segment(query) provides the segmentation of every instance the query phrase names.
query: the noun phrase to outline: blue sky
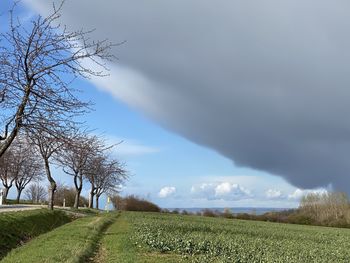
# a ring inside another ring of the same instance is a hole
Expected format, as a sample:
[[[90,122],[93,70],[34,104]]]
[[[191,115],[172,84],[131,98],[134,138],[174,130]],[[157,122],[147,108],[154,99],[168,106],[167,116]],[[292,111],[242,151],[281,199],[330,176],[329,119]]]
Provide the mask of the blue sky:
[[[249,169],[236,167],[233,162],[210,149],[198,145],[165,129],[150,119],[144,116],[141,112],[131,108],[121,101],[86,81],[78,81],[74,85],[84,89],[83,99],[91,100],[95,103],[94,110],[84,118],[90,127],[98,129],[94,132],[100,134],[112,143],[123,141],[115,150],[116,156],[126,163],[131,175],[123,190],[122,194],[134,194],[151,200],[164,207],[249,206],[272,206],[276,207],[295,206],[298,200],[288,199],[288,194],[293,194],[296,188],[291,186],[281,178]],[[233,200],[218,199],[210,197],[194,195],[191,191],[192,187],[198,187],[204,184],[216,184],[225,183],[238,184],[243,187],[248,187],[254,196],[247,198],[244,195],[241,201],[239,196]],[[285,195],[280,199],[270,200],[264,193],[270,189],[279,190]],[[160,198],[161,188],[176,188],[174,192]],[[64,182],[69,185],[70,179],[62,176]],[[259,182],[260,187],[255,183]]]
[[[122,194],[135,194],[149,199],[164,207],[220,207],[227,206],[278,207],[292,207],[297,205],[298,200],[287,196],[293,194],[297,188],[289,185],[284,179],[251,169],[236,167],[233,162],[212,150],[198,145],[165,129],[145,116],[140,112],[128,106],[124,103],[86,81],[80,81],[74,84],[78,87],[84,87],[84,98],[95,102],[95,110],[86,116],[87,124],[111,142],[124,141],[115,151],[116,156],[126,163],[131,175],[130,179],[126,184]],[[233,194],[234,190],[222,199],[203,195],[197,196],[190,191],[194,187],[199,187],[203,184],[211,184],[216,185],[227,182],[240,185],[251,192],[251,196],[238,196],[230,200],[230,194]],[[279,198],[267,198],[266,193],[270,189],[282,192]],[[177,189],[172,193],[160,198],[160,190],[165,187]],[[65,179],[64,183],[69,184],[69,178]]]
[[[306,190],[310,184],[294,183],[298,187],[288,183],[286,179],[295,182],[293,178],[289,177],[289,173],[283,177],[272,175],[286,172],[264,165],[272,160],[265,160],[262,166],[260,161],[255,162],[256,156],[250,157],[249,162],[245,159],[238,152],[231,155],[230,146],[230,135],[226,141],[214,142],[209,136],[213,135],[213,131],[207,134],[203,133],[205,125],[201,122],[190,129],[191,119],[187,120],[185,115],[171,114],[167,107],[182,108],[188,107],[179,104],[174,106],[166,98],[162,100],[153,99],[152,95],[157,85],[170,86],[162,78],[152,78],[153,73],[124,59],[123,52],[134,45],[127,42],[125,47],[121,47],[118,51],[121,59],[117,63],[118,70],[111,70],[112,77],[105,80],[77,80],[73,85],[83,90],[82,99],[92,100],[95,104],[94,110],[84,118],[89,126],[98,134],[102,134],[110,143],[124,141],[115,151],[116,156],[126,164],[131,176],[122,190],[121,195],[134,194],[148,199],[163,207],[276,207],[296,207],[301,196],[312,190]],[[39,1],[24,1],[30,4],[25,6],[21,4],[21,17],[28,18],[41,8]],[[70,185],[72,180],[59,170],[55,170],[55,176],[58,181]],[[214,112],[216,107],[204,103],[209,99],[204,97],[202,103],[197,95],[193,105],[201,102],[202,109],[212,107]],[[12,1],[0,1],[1,12],[5,12]],[[204,123],[214,122],[216,126],[221,117],[216,120],[203,118]],[[240,119],[231,118],[232,123],[241,127]],[[234,130],[227,130],[227,134],[232,131],[232,141],[236,141]],[[254,144],[250,137],[246,142],[247,148],[252,147],[249,143]],[[221,132],[227,128],[227,122],[222,122]],[[235,164],[235,155],[239,159],[240,166]],[[263,121],[262,126],[274,127],[267,121],[265,126]],[[1,31],[5,24],[3,16],[1,22]],[[232,147],[242,147],[235,142]],[[142,90],[142,84],[150,89]],[[211,69],[209,74],[215,74],[215,70]],[[255,96],[250,106],[254,106]],[[187,115],[191,115],[192,111],[188,110]],[[178,94],[174,93],[174,102]],[[221,137],[220,131],[215,137]],[[259,136],[264,136],[264,129]],[[187,76],[182,75],[185,82]],[[209,94],[215,91],[214,87]],[[243,141],[241,137],[236,140]],[[168,92],[163,90],[158,93]],[[197,114],[194,110],[193,117]]]

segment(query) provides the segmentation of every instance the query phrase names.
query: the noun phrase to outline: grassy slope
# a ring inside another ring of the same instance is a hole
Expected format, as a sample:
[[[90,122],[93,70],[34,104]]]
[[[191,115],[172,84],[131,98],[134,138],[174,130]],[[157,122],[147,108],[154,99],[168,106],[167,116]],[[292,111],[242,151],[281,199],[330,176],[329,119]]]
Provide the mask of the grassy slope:
[[[96,248],[97,243],[101,233],[109,223],[111,223],[115,218],[115,214],[108,215],[105,215],[86,217],[78,219],[73,222],[58,228],[48,233],[42,235],[23,246],[10,252],[4,259],[2,262],[7,263],[11,262],[14,263],[31,263],[41,263],[45,262],[49,263],[60,262],[87,262],[89,257],[91,256]]]
[[[46,209],[39,209],[41,210],[25,211],[21,212],[1,213],[0,216],[0,258],[2,258],[9,250],[18,246],[22,244],[26,241],[41,234],[49,231],[55,228],[71,221],[70,217],[63,212],[59,211],[50,211]]]

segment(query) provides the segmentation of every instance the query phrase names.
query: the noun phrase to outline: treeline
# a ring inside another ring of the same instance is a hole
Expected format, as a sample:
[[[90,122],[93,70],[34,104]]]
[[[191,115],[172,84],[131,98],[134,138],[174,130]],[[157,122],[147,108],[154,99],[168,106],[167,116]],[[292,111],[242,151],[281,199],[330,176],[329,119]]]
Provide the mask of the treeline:
[[[134,211],[157,212],[186,215],[212,217],[221,217],[229,219],[233,219],[252,220],[285,223],[326,226],[341,227],[346,227],[350,228],[350,202],[348,197],[345,193],[333,192],[325,192],[323,193],[310,193],[306,195],[301,199],[299,207],[295,209],[292,209],[265,213],[260,215],[244,213],[237,213],[227,208],[222,212],[214,209],[204,209],[200,211],[194,212],[187,211],[186,209],[181,210],[177,209],[170,210],[168,209],[162,209],[155,204],[145,199],[131,195],[126,197],[122,197],[118,195],[113,196],[111,200],[114,206],[117,210]]]
[[[274,212],[268,212],[260,215],[244,213],[235,213],[229,209],[225,209],[223,213],[216,210],[206,209],[194,213],[184,210],[181,211],[177,209],[170,211],[164,208],[161,212],[186,215],[193,215],[211,217],[222,217],[230,219],[235,219],[252,220],[273,222],[297,224],[314,225],[324,226],[343,227],[350,228],[350,204],[348,196],[344,193],[336,192],[326,192],[324,193],[310,193],[304,196],[301,200],[298,208]]]
[[[347,194],[338,192],[327,192],[322,194],[311,193],[303,197],[300,203],[300,206],[298,210],[299,214],[303,216],[308,219],[311,224],[316,224],[329,226],[350,227],[350,210],[349,199]]]
[[[26,197],[34,203],[42,202],[48,198],[48,204],[51,209],[55,205],[63,205],[76,207],[83,206],[94,207],[99,208],[99,198],[104,193],[111,195],[118,193],[122,184],[127,178],[127,172],[124,167],[124,165],[114,158],[111,152],[112,146],[107,146],[101,138],[78,130],[72,130],[63,138],[52,140],[49,148],[45,148],[46,144],[42,145],[37,142],[43,138],[37,138],[36,144],[29,138],[20,133],[0,159],[0,178],[4,188],[3,199],[5,203],[10,189],[15,185],[17,192],[16,202],[19,203],[23,190],[28,186],[25,192]],[[72,177],[72,187],[59,187],[51,171],[51,162],[62,169],[66,174]],[[87,183],[90,188],[88,200],[81,196],[83,185]],[[49,190],[47,195],[47,190],[39,183],[46,177],[49,182]],[[51,154],[47,160],[46,156],[47,151]],[[52,146],[55,150],[51,152]],[[43,158],[42,151],[45,153]]]
[[[47,197],[47,189],[41,185],[37,181],[37,183],[30,184],[24,192],[25,199],[21,199],[19,203],[18,200],[7,199],[5,203],[12,204],[19,204],[17,203],[26,204],[39,204],[43,205],[48,204]],[[76,191],[73,187],[64,185],[59,183],[58,182],[57,187],[55,194],[54,205],[64,207],[74,207],[75,203],[76,195]],[[80,196],[79,201],[79,207],[89,207],[89,202],[87,198],[83,196]]]
[[[116,194],[128,176],[123,164],[113,157],[112,150],[113,145],[107,145],[103,139],[91,133],[84,123],[83,117],[91,110],[93,103],[89,101],[84,101],[77,95],[81,92],[72,86],[72,81],[77,78],[104,77],[108,72],[105,62],[115,59],[111,52],[113,44],[106,40],[94,41],[90,35],[92,31],[86,30],[70,31],[58,21],[61,15],[63,0],[60,6],[54,6],[52,13],[45,17],[38,15],[23,23],[20,17],[16,17],[17,1],[9,12],[8,31],[0,34],[0,177],[4,190],[4,199],[5,203],[9,191],[14,185],[17,189],[17,203],[20,200],[22,193],[27,186],[26,195],[34,202],[40,202],[47,197],[50,210],[56,204],[62,202],[61,194],[67,202],[71,202],[71,194],[74,190],[74,208],[87,201],[81,198],[82,187],[88,183],[90,190],[87,206],[98,208],[100,196],[104,193]],[[57,187],[57,176],[52,173],[52,164],[61,167],[64,172],[72,177],[72,188],[62,194]],[[44,196],[40,183],[45,177],[49,185],[48,196]]]

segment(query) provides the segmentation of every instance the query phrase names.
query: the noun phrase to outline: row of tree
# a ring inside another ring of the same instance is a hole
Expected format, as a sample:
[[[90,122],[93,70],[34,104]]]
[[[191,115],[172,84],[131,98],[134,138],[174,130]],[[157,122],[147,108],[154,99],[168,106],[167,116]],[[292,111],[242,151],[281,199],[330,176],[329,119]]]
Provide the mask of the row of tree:
[[[82,130],[82,123],[77,121],[77,117],[82,116],[89,111],[92,103],[83,101],[78,96],[78,91],[73,88],[72,81],[77,78],[101,77],[105,76],[108,69],[105,63],[114,59],[111,50],[114,45],[107,40],[95,41],[90,38],[91,31],[78,30],[70,31],[59,23],[63,2],[58,6],[53,5],[53,12],[45,17],[39,15],[35,17],[28,23],[22,24],[20,18],[16,17],[16,3],[9,12],[9,31],[0,34],[0,175],[5,191],[5,197],[13,184],[17,186],[19,200],[24,187],[34,180],[46,176],[49,183],[49,208],[53,209],[55,192],[57,188],[57,183],[51,171],[51,163],[59,164],[67,174],[72,175],[76,193],[75,204],[77,208],[84,182],[89,182],[91,187],[89,202],[91,208],[95,197],[97,207],[99,198],[104,192],[115,192],[127,176],[122,164],[111,155],[111,147],[105,145],[103,140]]]
[[[113,195],[119,192],[120,187],[127,178],[127,174],[123,164],[113,157],[112,150],[113,146],[107,146],[102,139],[95,135],[90,135],[86,132],[72,131],[68,134],[59,136],[49,137],[42,134],[33,136],[18,136],[0,159],[0,178],[4,188],[4,199],[6,199],[10,188],[15,185],[17,189],[17,203],[20,199],[23,189],[31,182],[40,180],[46,175],[49,181],[49,205],[51,209],[54,204],[54,195],[57,189],[57,183],[52,174],[51,163],[61,167],[66,174],[72,176],[74,188],[76,193],[75,198],[74,207],[78,208],[84,181],[90,184],[89,202],[89,207],[93,207],[94,198],[98,209],[99,199],[104,192]]]
[[[301,213],[309,218],[314,222],[319,224],[330,225],[336,225],[340,226],[345,225],[350,226],[350,202],[348,197],[346,193],[338,192],[325,192],[323,193],[310,193],[304,196],[301,200],[299,209]]]
[[[17,139],[15,144],[14,142],[6,152],[0,159],[0,178],[4,189],[3,196],[5,204],[10,189],[14,184],[17,189],[17,203],[19,203],[20,197],[22,192],[27,185],[32,181],[41,181],[43,174],[42,165],[40,164],[35,152],[28,144],[24,143],[19,143]]]

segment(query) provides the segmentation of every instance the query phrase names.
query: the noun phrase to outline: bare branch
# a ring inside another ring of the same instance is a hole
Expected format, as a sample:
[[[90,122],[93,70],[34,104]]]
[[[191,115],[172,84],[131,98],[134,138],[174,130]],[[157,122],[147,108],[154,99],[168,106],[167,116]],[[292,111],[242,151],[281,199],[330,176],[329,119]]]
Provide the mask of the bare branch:
[[[52,13],[45,17],[39,15],[26,24],[22,24],[20,19],[16,15],[17,1],[9,12],[9,28],[7,32],[0,34],[0,83],[0,157],[7,150],[21,129],[26,129],[32,132],[42,129],[42,123],[46,124],[47,129],[53,126],[71,126],[76,122],[74,117],[86,113],[90,108],[92,102],[83,102],[77,96],[77,90],[73,89],[70,85],[73,80],[80,77],[87,78],[94,76],[106,76],[108,69],[105,62],[116,59],[110,52],[115,45],[107,40],[94,41],[90,39],[91,30],[85,30],[69,31],[66,27],[59,24],[64,0],[58,5],[53,4]],[[85,61],[92,61],[92,67],[87,67]]]

